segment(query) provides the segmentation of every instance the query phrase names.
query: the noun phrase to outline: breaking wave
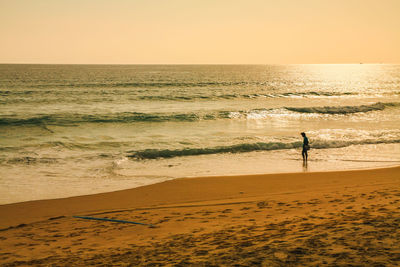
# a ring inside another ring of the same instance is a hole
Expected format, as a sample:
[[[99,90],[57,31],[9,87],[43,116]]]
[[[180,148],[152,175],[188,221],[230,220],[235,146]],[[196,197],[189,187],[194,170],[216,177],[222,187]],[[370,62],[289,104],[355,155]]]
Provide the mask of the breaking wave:
[[[149,149],[138,151],[129,151],[128,157],[140,160],[145,159],[172,158],[174,157],[191,156],[212,154],[233,153],[241,153],[259,151],[279,150],[288,149],[299,148],[302,146],[302,142],[294,142],[290,143],[278,142],[259,142],[257,143],[237,144],[237,145],[213,147],[209,148],[188,148],[172,150],[168,149],[158,150],[160,149]],[[311,144],[311,148],[316,149],[339,148],[354,145],[383,144],[400,143],[400,139],[383,140],[381,139],[366,139],[364,140],[340,141],[314,140]]]

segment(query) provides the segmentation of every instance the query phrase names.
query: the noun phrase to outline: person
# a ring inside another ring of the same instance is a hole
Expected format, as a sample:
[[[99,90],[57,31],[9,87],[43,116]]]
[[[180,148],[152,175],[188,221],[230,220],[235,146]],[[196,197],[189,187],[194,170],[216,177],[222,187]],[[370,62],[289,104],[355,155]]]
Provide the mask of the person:
[[[302,152],[303,162],[307,162],[308,158],[308,152],[306,152],[310,149],[309,142],[309,141],[305,133],[303,131],[301,134],[303,138],[303,147]]]

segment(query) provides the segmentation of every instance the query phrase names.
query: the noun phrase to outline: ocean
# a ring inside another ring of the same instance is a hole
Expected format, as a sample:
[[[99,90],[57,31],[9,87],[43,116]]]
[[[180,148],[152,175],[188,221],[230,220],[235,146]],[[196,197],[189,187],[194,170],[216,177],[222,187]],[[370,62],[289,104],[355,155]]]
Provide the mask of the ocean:
[[[343,170],[392,166],[400,164],[400,65],[366,64],[332,65],[35,65],[1,64],[0,69],[0,204],[42,199],[57,198],[96,193],[136,187],[184,177],[231,175],[265,173]],[[303,165],[301,155],[302,138],[300,132],[306,132],[311,144],[308,166]]]

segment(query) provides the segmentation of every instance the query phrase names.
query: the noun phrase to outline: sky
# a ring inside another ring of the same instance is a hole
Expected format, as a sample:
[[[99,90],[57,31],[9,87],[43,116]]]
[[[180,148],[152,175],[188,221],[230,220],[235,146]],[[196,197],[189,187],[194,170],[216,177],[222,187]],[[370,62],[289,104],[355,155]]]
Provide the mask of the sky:
[[[0,0],[0,63],[110,64],[263,64],[376,63],[400,63],[400,0]]]

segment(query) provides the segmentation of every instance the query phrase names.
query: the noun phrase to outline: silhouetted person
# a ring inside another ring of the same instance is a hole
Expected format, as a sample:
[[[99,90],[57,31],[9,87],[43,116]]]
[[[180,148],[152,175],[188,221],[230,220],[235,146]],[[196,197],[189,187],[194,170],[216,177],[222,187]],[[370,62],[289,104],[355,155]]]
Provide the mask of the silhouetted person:
[[[309,142],[309,141],[305,133],[303,131],[301,134],[303,138],[303,146],[302,153],[303,161],[306,162],[307,162],[308,158],[308,152],[306,152],[310,149]]]

